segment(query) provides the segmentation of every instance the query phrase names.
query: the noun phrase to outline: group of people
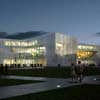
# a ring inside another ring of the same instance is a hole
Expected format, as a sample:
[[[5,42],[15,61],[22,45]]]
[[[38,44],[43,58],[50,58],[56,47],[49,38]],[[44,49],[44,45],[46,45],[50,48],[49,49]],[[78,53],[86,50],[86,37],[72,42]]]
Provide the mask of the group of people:
[[[0,64],[0,75],[8,74],[8,66],[7,65],[3,66],[3,64]]]
[[[86,72],[86,67],[82,64],[81,63],[79,60],[77,65],[74,65],[74,63],[72,63],[72,68],[71,72],[72,76],[72,81],[75,82],[82,82],[84,76]]]

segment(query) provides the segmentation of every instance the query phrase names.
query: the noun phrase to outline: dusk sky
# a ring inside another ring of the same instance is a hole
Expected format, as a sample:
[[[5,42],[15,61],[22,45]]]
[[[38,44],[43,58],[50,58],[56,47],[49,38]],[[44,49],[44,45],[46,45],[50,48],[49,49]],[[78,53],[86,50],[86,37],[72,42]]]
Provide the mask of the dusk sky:
[[[100,32],[100,0],[0,0],[0,32],[4,32],[13,33],[19,32],[36,31],[43,30],[41,31],[54,32],[65,32],[71,35],[76,36],[81,43],[95,43],[100,44],[100,37],[97,37],[95,34],[98,32]]]

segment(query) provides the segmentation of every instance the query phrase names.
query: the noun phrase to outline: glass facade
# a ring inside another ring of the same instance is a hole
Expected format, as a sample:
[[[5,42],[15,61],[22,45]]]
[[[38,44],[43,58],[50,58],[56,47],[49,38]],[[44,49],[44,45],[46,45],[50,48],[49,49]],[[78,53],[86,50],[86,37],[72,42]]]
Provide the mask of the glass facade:
[[[8,65],[13,64],[22,64],[20,65],[25,64],[29,65],[32,64],[41,64],[46,65],[46,57],[45,59],[46,51],[46,47],[42,45],[39,44],[37,40],[27,41],[28,40],[24,41],[26,40],[2,40],[2,42],[0,44],[1,50],[3,49],[7,49],[7,52],[4,52],[4,54],[3,58],[0,59],[3,59],[3,63],[4,65],[6,64],[10,64]],[[10,53],[13,55],[9,55],[9,51]]]
[[[78,45],[77,48],[77,61],[80,61],[85,64],[86,63],[87,64],[91,63],[95,64],[94,58],[96,58],[96,54],[98,51],[97,46],[95,45],[90,45],[86,44],[88,45],[84,44],[86,45],[83,44],[82,45]]]
[[[78,59],[88,59],[92,57],[94,57],[92,56],[96,53],[93,51],[77,51],[77,55]]]
[[[76,57],[77,43],[76,38],[69,36],[63,33],[64,34],[58,33],[56,33],[55,44],[55,51],[57,58],[56,58],[58,62],[59,65],[59,63],[65,66],[68,65],[66,66],[70,66],[72,62],[75,63],[76,61]]]
[[[77,39],[73,37],[66,35],[68,34],[62,33],[48,33],[48,34],[41,36],[37,37],[39,38],[34,38],[23,40],[5,39],[0,40],[0,64],[19,64],[23,65],[24,64],[28,64],[26,65],[30,66],[30,64],[42,64],[44,66],[58,66],[56,65],[61,64],[63,66],[69,66],[72,64],[70,63],[75,63],[79,60],[84,61],[84,60],[89,61],[89,60],[93,61],[93,59],[92,59],[100,49],[100,47],[99,46],[97,50],[97,46],[95,45],[77,44]]]

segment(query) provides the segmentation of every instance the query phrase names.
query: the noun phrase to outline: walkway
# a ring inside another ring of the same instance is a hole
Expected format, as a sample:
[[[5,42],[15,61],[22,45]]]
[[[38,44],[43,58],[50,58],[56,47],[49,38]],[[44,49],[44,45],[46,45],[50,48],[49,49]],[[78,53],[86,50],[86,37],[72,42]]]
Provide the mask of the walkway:
[[[70,78],[68,79],[64,79],[58,78],[60,79],[55,78],[51,78],[39,77],[32,77],[16,76],[2,76],[2,78],[13,79],[29,80],[34,80],[45,81],[43,82],[37,83],[25,84],[12,86],[0,87],[0,99],[4,99],[5,98],[17,96],[24,95],[32,93],[36,93],[50,90],[60,88],[67,87],[75,85],[79,85],[81,83],[72,83]],[[92,83],[93,84],[95,83],[100,84],[100,80],[99,82],[95,82],[96,80],[94,79],[96,79],[95,76],[91,76],[90,77],[86,77],[81,84],[88,84]],[[98,77],[99,80],[100,76],[97,76],[96,77]]]

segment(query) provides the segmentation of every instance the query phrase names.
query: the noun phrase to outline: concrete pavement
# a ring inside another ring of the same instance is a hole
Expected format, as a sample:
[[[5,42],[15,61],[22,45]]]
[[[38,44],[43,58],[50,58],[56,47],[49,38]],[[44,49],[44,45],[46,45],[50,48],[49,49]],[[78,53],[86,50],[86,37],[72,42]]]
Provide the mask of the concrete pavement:
[[[84,84],[91,84],[92,81],[92,84],[96,83],[96,81],[95,78],[98,77],[99,79],[100,77],[100,76],[98,76],[94,77],[96,76],[91,76],[84,78],[84,79],[82,83],[72,83],[70,78],[68,79],[58,78],[60,79],[56,78],[52,78],[40,77],[32,77],[16,76],[2,76],[2,78],[13,79],[29,80],[36,80],[43,81],[45,82],[36,83],[26,84],[11,86],[0,87],[0,99],[4,99],[5,98],[17,96],[24,95],[32,93],[36,93],[45,91],[52,90],[54,89],[67,87],[75,85]],[[100,84],[100,80],[99,82],[97,82],[99,84]]]

